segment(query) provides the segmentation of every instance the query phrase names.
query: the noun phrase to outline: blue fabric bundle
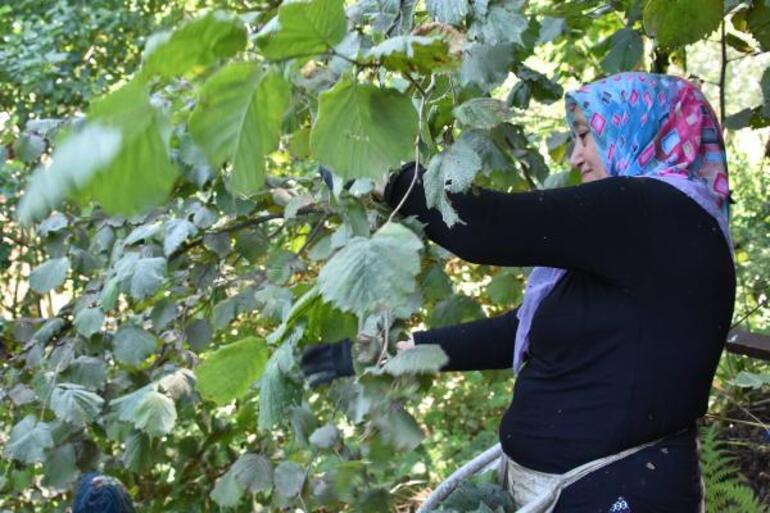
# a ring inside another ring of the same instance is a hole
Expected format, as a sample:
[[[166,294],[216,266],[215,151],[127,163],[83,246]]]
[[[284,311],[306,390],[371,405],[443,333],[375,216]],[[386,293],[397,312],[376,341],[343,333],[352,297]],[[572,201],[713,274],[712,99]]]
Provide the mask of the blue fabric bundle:
[[[88,472],[79,479],[74,498],[73,513],[136,513],[130,498],[121,482],[111,477],[95,472]]]

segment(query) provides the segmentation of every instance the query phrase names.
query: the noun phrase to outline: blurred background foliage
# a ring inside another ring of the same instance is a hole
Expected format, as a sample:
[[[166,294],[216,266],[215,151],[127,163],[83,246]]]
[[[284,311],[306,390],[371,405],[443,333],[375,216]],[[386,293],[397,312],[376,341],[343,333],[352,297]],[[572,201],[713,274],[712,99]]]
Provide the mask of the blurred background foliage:
[[[141,511],[412,511],[440,480],[497,440],[497,423],[511,397],[510,371],[434,374],[440,355],[425,354],[408,365],[388,358],[406,331],[453,324],[503,312],[519,303],[527,270],[466,264],[422,238],[415,222],[388,222],[391,213],[370,196],[374,179],[416,155],[432,172],[431,196],[448,223],[457,221],[445,192],[477,185],[511,191],[576,184],[566,162],[569,142],[561,99],[564,90],[618,71],[641,70],[696,77],[725,124],[734,201],[731,221],[739,282],[734,321],[751,332],[770,333],[768,297],[770,261],[770,172],[766,169],[770,99],[770,5],[765,1],[308,0],[282,6],[280,1],[20,0],[0,6],[0,380],[0,511],[65,512],[78,474],[95,468],[122,479]],[[763,361],[725,354],[718,370],[702,448],[710,511],[758,511],[770,501],[769,451],[770,369]],[[304,345],[355,336],[358,377],[315,390],[304,387],[295,362]],[[335,172],[332,191],[318,177],[319,161]],[[488,511],[476,502],[456,499],[453,511]]]

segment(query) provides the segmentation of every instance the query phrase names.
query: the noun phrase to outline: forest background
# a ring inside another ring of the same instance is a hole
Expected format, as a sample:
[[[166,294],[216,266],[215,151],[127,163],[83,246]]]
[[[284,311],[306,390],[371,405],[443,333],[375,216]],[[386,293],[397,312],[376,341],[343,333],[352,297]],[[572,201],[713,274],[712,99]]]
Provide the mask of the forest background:
[[[562,100],[564,90],[618,71],[641,70],[697,76],[724,124],[733,193],[732,222],[738,278],[735,324],[758,333],[770,333],[770,173],[766,168],[770,114],[770,1],[673,0],[561,1],[531,0],[308,0],[297,2],[218,0],[17,0],[0,4],[0,445],[0,512],[65,512],[79,473],[94,468],[123,480],[141,511],[410,511],[449,473],[496,441],[498,419],[509,401],[513,382],[510,371],[435,374],[443,355],[428,349],[395,358],[394,343],[410,330],[454,324],[502,312],[520,303],[526,269],[470,265],[425,240],[415,220],[401,219],[372,198],[373,181],[409,159],[425,163],[428,199],[449,223],[460,222],[446,194],[476,185],[513,192],[578,183],[565,161],[569,143]],[[762,511],[770,502],[769,365],[758,360],[726,354],[720,363],[702,441],[710,511]],[[305,385],[296,363],[304,346],[356,337],[357,377],[314,389]],[[465,486],[445,507],[448,511],[509,511],[498,490],[482,481]],[[330,189],[319,177],[319,162],[335,172]]]

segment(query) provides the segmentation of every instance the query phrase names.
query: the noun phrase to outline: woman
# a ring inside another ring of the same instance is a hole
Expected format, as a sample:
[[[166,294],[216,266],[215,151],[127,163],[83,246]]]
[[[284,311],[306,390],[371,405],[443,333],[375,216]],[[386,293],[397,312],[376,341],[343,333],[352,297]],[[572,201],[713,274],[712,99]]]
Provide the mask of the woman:
[[[552,495],[551,504],[532,511],[640,513],[656,512],[695,513],[701,509],[702,492],[696,443],[696,420],[706,412],[710,387],[732,316],[735,280],[728,220],[728,183],[724,145],[716,117],[700,91],[682,78],[642,73],[622,73],[585,86],[566,95],[567,118],[576,142],[569,161],[582,175],[580,186],[512,194],[481,190],[449,196],[463,223],[447,228],[438,211],[427,208],[421,181],[417,181],[399,213],[419,217],[428,238],[469,262],[505,266],[537,266],[529,276],[522,306],[498,317],[412,334],[415,344],[439,344],[450,358],[444,370],[502,369],[511,366],[518,373],[512,402],[499,427],[500,440],[512,479],[511,491],[520,508],[533,500],[524,483],[539,479],[547,481],[587,464],[591,471]],[[394,207],[404,197],[414,174],[414,166],[406,166],[389,182],[384,199]],[[342,344],[322,351],[333,361],[342,362]],[[311,352],[303,361],[307,365],[315,358]]]

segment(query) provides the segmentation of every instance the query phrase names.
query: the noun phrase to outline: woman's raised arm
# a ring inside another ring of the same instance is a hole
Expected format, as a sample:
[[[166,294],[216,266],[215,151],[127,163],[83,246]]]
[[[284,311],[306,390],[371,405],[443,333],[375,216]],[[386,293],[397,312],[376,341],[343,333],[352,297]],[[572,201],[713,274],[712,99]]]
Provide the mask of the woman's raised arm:
[[[645,180],[618,177],[588,183],[573,187],[510,194],[484,189],[472,189],[465,193],[450,193],[449,198],[464,224],[458,222],[451,229],[444,223],[438,209],[427,208],[422,180],[418,179],[399,212],[403,216],[415,215],[425,225],[426,236],[461,258],[473,263],[508,266],[544,266],[579,269],[598,273],[613,280],[626,281],[630,262],[641,258],[644,246],[651,243],[649,236],[652,232],[649,210],[643,199],[645,187],[656,187]],[[395,207],[405,195],[413,176],[414,166],[406,165],[389,181],[384,198],[391,207]]]

